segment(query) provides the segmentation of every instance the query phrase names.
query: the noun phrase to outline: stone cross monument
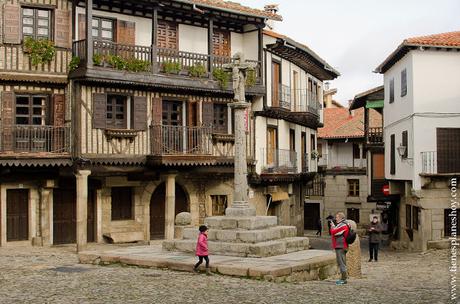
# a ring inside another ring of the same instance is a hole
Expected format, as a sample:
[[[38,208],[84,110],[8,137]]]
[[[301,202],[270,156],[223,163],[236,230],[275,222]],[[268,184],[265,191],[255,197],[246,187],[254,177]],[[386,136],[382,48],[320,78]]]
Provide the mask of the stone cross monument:
[[[256,209],[250,206],[248,200],[247,163],[245,121],[245,117],[246,109],[251,106],[245,99],[245,87],[247,72],[255,68],[255,64],[246,62],[242,53],[238,53],[233,56],[234,62],[224,65],[224,69],[232,73],[234,96],[234,102],[229,105],[234,109],[235,117],[234,125],[235,127],[235,142],[234,146],[235,150],[234,169],[234,199],[233,204],[224,212],[228,216],[256,216]]]

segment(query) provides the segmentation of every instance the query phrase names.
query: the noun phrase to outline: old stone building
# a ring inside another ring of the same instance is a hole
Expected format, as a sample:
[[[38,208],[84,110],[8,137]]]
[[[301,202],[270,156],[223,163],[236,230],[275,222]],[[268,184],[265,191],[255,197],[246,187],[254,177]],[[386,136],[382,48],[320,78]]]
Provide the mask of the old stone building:
[[[272,5],[261,11],[225,1],[147,1],[141,5],[136,1],[110,2],[96,0],[78,1],[47,0],[38,2],[30,0],[2,3],[0,50],[1,129],[0,158],[1,246],[17,241],[42,245],[77,243],[82,250],[88,242],[131,242],[174,237],[174,216],[181,211],[190,211],[193,225],[201,224],[205,217],[222,214],[233,200],[233,164],[234,160],[233,111],[229,104],[233,102],[232,80],[224,70],[224,65],[232,62],[232,56],[240,52],[255,67],[247,77],[246,100],[252,104],[246,115],[246,135],[251,203],[261,215],[266,215],[269,198],[273,203],[268,208],[270,213],[278,215],[280,223],[296,225],[302,234],[303,191],[302,185],[312,179],[317,166],[314,160],[303,156],[316,149],[316,129],[322,116],[319,104],[323,80],[336,78],[339,74],[308,48],[280,35],[264,31],[265,22],[282,20]],[[272,66],[279,63],[278,80],[272,81]],[[268,125],[277,132],[279,138],[269,137]],[[292,83],[288,80],[291,73],[297,77]]]

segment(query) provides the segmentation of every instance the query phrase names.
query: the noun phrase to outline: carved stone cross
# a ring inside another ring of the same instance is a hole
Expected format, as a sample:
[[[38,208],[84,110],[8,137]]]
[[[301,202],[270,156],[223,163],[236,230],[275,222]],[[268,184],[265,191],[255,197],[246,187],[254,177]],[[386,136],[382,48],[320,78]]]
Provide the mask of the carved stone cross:
[[[246,82],[247,72],[255,69],[257,63],[247,62],[246,61],[242,53],[237,53],[233,56],[234,62],[227,64],[223,66],[224,70],[232,73],[232,77],[234,96],[234,100],[237,102],[245,102],[245,86]]]

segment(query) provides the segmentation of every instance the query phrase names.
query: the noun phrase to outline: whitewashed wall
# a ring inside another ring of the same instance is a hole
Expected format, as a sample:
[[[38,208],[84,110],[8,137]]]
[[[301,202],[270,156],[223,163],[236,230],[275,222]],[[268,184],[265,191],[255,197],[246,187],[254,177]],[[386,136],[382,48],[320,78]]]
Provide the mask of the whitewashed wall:
[[[197,53],[204,54],[208,54],[208,39],[207,34],[208,30],[205,28],[194,26],[187,25],[183,24],[179,24],[178,28],[179,36],[179,50],[182,51]]]

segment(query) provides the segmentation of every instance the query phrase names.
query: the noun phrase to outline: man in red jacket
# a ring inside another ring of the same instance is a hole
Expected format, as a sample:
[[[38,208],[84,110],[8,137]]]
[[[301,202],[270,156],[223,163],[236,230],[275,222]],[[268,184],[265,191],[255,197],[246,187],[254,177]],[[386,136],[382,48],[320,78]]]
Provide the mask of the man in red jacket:
[[[337,263],[340,269],[341,275],[341,279],[335,282],[338,285],[342,285],[347,283],[346,253],[348,249],[348,245],[346,241],[346,238],[349,232],[349,227],[345,217],[344,213],[338,212],[335,216],[336,225],[332,221],[330,231],[332,239],[332,246],[335,250],[336,254]]]

